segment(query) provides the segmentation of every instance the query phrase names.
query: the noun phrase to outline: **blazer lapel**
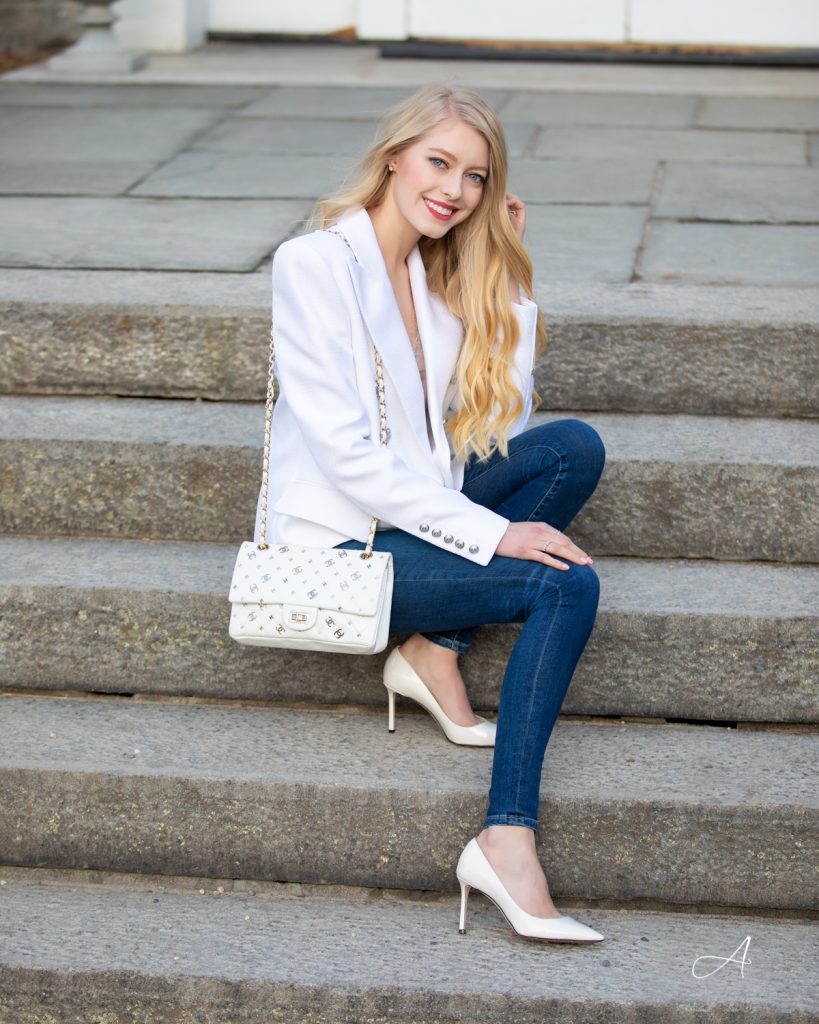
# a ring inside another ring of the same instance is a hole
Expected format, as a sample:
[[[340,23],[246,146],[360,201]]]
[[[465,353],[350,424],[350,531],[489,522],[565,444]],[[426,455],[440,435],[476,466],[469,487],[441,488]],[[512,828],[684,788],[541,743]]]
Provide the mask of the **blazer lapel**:
[[[350,242],[357,259],[351,266],[352,278],[363,317],[387,371],[399,390],[401,403],[405,407],[414,432],[421,438],[426,437],[426,423],[423,389],[412,349],[369,215],[364,208],[340,217],[338,225]]]
[[[362,314],[389,374],[400,390],[400,397],[416,435],[423,440],[427,435],[423,388],[413,352],[368,212],[362,208],[344,214],[337,223],[350,242],[358,262],[351,265],[352,277]],[[440,297],[429,292],[423,260],[417,244],[407,259],[414,305],[425,363],[428,399],[435,446],[434,454],[447,479],[450,474],[450,450],[442,419],[444,396],[453,374],[462,341],[462,325]]]
[[[463,331],[461,322],[449,309],[443,299],[429,291],[424,263],[417,245],[408,256],[408,264],[413,298],[426,369],[427,395],[435,444],[435,452],[447,479],[450,473],[451,455],[442,417],[444,397],[453,374],[462,343]]]

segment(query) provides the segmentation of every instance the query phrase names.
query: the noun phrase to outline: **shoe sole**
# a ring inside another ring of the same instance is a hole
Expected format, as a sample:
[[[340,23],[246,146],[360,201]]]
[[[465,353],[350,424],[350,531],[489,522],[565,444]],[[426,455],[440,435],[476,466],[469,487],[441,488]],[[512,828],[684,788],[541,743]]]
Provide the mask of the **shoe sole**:
[[[570,939],[550,938],[528,935],[518,932],[505,913],[502,907],[488,894],[477,888],[469,883],[465,883],[471,885],[472,890],[477,891],[491,901],[501,913],[504,919],[512,930],[513,934],[521,938],[529,941],[542,942],[549,942],[575,945],[579,944],[583,945],[597,943],[604,941],[605,937],[602,939]]]
[[[388,691],[392,689],[394,693],[412,701],[419,707],[426,712],[447,740],[455,745],[488,749],[494,749],[496,743],[488,744],[479,744],[461,743],[451,738],[446,732],[443,726],[436,716],[422,703],[416,697],[406,694],[399,690],[389,686],[386,681],[382,678],[383,684]],[[399,656],[403,657],[398,650]],[[434,698],[430,690],[430,695]]]
[[[395,690],[396,694],[401,696],[405,699],[413,702],[424,711],[447,740],[455,745],[469,747],[489,749],[494,748],[495,744],[470,744],[460,743],[448,736],[448,735],[435,715],[430,712],[428,708],[415,698],[409,695],[401,693],[401,691]]]

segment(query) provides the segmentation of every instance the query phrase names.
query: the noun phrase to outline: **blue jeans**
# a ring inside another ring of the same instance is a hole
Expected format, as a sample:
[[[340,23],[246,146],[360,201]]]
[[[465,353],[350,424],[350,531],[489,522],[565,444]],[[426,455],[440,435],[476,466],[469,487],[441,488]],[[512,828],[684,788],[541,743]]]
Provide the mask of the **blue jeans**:
[[[545,750],[576,666],[593,627],[599,599],[599,579],[593,567],[561,559],[571,567],[565,571],[534,560],[494,555],[485,567],[406,532],[396,529],[376,532],[375,548],[393,552],[394,582],[390,626],[392,633],[422,633],[427,639],[462,653],[467,651],[480,624],[518,622],[524,623],[508,661],[501,689],[488,805],[483,827],[507,824],[527,826],[537,832],[541,774]],[[539,521],[564,531],[595,489],[605,463],[605,449],[598,433],[582,420],[566,418],[534,426],[510,440],[508,458],[496,452],[483,464],[473,455],[466,463],[462,492],[473,501],[492,509],[512,522]],[[365,543],[351,539],[336,547],[363,550]]]

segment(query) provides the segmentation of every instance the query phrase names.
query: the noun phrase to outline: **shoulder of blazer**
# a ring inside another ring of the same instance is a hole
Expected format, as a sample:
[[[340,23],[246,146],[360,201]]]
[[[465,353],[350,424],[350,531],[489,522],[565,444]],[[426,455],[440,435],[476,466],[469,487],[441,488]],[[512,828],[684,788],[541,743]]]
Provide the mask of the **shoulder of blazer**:
[[[322,229],[317,230],[293,237],[280,244],[274,253],[273,266],[279,268],[293,261],[298,263],[312,253],[317,255],[331,267],[336,267],[340,264],[345,265],[353,262],[354,257],[346,242],[337,235]]]

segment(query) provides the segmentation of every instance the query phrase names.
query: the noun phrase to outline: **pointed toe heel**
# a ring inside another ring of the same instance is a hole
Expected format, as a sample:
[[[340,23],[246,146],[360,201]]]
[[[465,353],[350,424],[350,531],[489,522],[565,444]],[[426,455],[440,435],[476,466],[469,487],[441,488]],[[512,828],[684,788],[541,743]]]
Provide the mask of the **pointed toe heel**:
[[[523,910],[511,897],[474,837],[462,851],[456,870],[456,875],[461,887],[461,900],[459,934],[466,934],[467,897],[472,887],[485,894],[500,910],[514,931],[523,938],[544,941],[584,943],[600,941],[605,937],[599,932],[568,915],[550,918],[538,917]]]
[[[395,694],[398,693],[415,701],[427,710],[435,719],[448,739],[460,745],[493,747],[495,743],[496,724],[476,714],[478,721],[474,726],[461,726],[450,719],[443,710],[429,689],[396,647],[392,650],[385,663],[383,673],[383,681],[388,693],[388,732],[395,732]]]

